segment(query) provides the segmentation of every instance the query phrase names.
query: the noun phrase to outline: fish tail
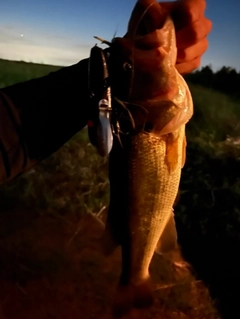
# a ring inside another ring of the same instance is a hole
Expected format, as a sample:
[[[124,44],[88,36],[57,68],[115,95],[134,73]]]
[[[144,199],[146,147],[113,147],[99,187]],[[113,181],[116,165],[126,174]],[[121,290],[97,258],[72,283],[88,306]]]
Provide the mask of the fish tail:
[[[113,313],[114,317],[120,317],[125,314],[129,312],[132,307],[139,308],[146,308],[151,306],[153,302],[153,290],[149,280],[145,280],[145,281],[138,285],[130,284],[124,285],[120,283],[117,289],[114,300],[113,305]]]
[[[146,308],[151,306],[153,302],[153,291],[152,286],[149,281],[150,280],[147,280],[140,284],[141,285],[134,286],[135,290],[134,301],[134,307],[137,308]]]

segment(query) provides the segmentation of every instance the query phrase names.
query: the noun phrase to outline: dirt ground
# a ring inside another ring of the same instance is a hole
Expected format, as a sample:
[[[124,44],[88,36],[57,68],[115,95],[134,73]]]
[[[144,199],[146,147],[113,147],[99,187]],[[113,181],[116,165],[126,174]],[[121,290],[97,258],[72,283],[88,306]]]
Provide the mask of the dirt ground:
[[[101,251],[100,239],[105,225],[90,213],[79,220],[75,217],[45,214],[39,215],[33,213],[19,212],[0,216],[0,319],[93,319],[97,318],[108,319],[112,318],[112,312],[111,307],[120,272],[120,252],[119,248],[111,257],[104,257]],[[154,304],[151,308],[142,310],[134,309],[122,318],[127,319],[145,319],[149,318],[174,319],[201,318],[208,319],[219,318],[211,300],[208,291],[202,282],[196,280],[188,270],[176,270],[171,261],[155,255],[151,265],[151,274],[156,287]],[[175,255],[179,257],[177,251]]]

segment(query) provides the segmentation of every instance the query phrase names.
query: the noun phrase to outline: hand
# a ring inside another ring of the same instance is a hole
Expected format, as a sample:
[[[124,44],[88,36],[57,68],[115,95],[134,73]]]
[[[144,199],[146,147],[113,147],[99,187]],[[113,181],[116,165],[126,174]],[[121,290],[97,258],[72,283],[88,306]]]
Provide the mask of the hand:
[[[212,26],[212,22],[204,16],[206,5],[206,0],[180,0],[175,2],[170,2],[160,3],[163,8],[170,12],[174,22],[176,31],[177,49],[178,49],[176,65],[177,70],[182,74],[189,73],[200,66],[201,57],[208,47],[208,43],[207,36],[211,30]]]

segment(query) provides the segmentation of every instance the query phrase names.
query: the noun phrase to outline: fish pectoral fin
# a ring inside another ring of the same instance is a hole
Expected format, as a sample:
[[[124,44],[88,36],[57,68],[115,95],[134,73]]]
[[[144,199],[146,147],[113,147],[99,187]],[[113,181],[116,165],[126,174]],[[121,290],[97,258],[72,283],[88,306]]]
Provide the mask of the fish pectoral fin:
[[[166,155],[165,159],[168,169],[170,173],[173,173],[178,166],[179,158],[179,149],[178,145],[179,141],[179,137],[173,136],[175,135],[171,133],[169,134],[168,135],[166,141]]]
[[[187,147],[186,135],[185,135],[183,140],[182,149],[182,168],[184,167],[186,160],[186,145]]]
[[[155,251],[156,253],[161,255],[169,252],[177,247],[177,233],[175,221],[174,217],[174,213],[172,213],[160,237],[157,245]]]

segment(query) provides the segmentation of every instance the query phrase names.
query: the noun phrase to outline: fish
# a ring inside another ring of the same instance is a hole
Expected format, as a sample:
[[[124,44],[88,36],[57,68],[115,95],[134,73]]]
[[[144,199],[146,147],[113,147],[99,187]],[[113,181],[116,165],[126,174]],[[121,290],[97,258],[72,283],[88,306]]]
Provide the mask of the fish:
[[[152,306],[154,298],[154,285],[150,279],[149,268],[154,252],[163,252],[175,246],[177,239],[173,211],[173,207],[178,191],[181,173],[186,157],[186,143],[185,126],[192,116],[193,112],[193,104],[191,94],[185,81],[175,68],[177,51],[174,23],[168,13],[164,11],[160,4],[154,0],[138,0],[132,12],[128,25],[127,34],[123,37],[115,37],[111,42],[110,47],[109,68],[113,105],[121,130],[121,142],[114,136],[113,146],[109,156],[110,201],[103,239],[104,254],[110,255],[116,247],[121,246],[122,262],[122,270],[113,303],[113,313],[117,317],[126,313],[133,307],[139,308]]]

